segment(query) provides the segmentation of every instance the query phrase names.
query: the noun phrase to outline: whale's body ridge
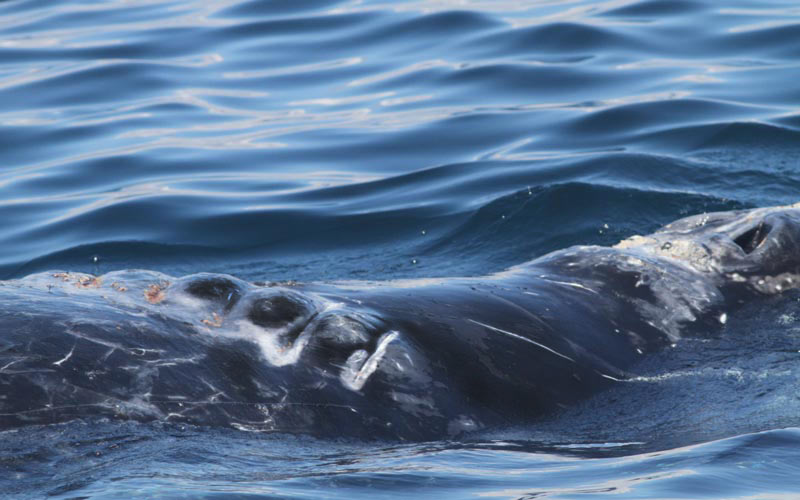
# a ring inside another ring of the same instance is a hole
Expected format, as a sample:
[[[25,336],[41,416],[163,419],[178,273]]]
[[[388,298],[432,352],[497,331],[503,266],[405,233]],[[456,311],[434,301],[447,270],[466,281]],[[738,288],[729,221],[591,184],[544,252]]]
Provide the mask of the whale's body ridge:
[[[519,423],[569,405],[629,376],[629,370],[645,355],[675,343],[688,334],[706,334],[724,326],[729,311],[750,298],[796,288],[800,282],[800,204],[792,206],[697,215],[677,221],[648,236],[633,236],[612,247],[571,247],[487,277],[395,281],[384,283],[249,283],[229,275],[204,273],[178,278],[146,270],[115,271],[100,276],[56,270],[0,283],[0,429],[97,416],[226,425],[249,430],[420,439],[447,436],[491,426]]]

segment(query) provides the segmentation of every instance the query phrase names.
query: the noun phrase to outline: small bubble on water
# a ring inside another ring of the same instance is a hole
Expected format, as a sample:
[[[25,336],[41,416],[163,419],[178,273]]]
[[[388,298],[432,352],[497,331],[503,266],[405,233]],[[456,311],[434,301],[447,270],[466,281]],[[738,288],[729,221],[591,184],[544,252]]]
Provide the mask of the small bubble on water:
[[[415,265],[419,263],[418,259],[414,258],[412,260],[411,258],[411,263]]]
[[[427,232],[424,228],[422,231],[421,229],[421,234],[424,235],[428,234],[427,233]]]
[[[99,263],[100,259],[101,258],[97,255],[93,255],[91,258],[91,262],[94,264],[95,264]]]

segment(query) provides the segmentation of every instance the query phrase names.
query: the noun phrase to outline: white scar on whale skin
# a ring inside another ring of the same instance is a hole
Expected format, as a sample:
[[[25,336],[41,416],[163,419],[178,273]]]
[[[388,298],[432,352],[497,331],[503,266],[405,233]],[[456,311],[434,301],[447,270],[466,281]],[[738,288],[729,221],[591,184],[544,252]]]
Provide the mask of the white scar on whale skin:
[[[582,289],[588,291],[592,293],[599,294],[599,292],[578,283],[559,281],[541,277],[546,281],[553,283],[576,288]]]
[[[0,373],[4,373],[7,369],[13,365],[28,359],[28,358],[23,357],[11,361],[2,367],[0,367]]]
[[[498,328],[477,321],[472,319],[468,319],[466,320],[496,332],[505,334],[514,338],[528,342],[549,352],[553,354],[569,361],[575,363],[575,360],[552,349],[544,345],[520,335]]]
[[[378,364],[385,354],[387,348],[390,343],[400,335],[397,331],[392,331],[385,334],[379,339],[378,344],[374,352],[362,364],[362,360],[367,356],[367,352],[363,350],[358,350],[352,353],[346,362],[346,364],[341,373],[340,378],[344,386],[354,391],[360,391],[370,376],[376,371]]]
[[[52,363],[54,365],[59,366],[66,361],[73,355],[76,345],[73,345],[72,349],[69,351],[65,357],[57,361]]]
[[[282,343],[280,336],[287,329],[266,329],[258,326],[246,320],[239,320],[235,323],[237,330],[219,331],[220,335],[232,338],[240,338],[254,342],[258,345],[265,360],[272,366],[278,367],[295,364],[299,359],[311,336],[311,329],[306,327],[294,341],[286,344]]]

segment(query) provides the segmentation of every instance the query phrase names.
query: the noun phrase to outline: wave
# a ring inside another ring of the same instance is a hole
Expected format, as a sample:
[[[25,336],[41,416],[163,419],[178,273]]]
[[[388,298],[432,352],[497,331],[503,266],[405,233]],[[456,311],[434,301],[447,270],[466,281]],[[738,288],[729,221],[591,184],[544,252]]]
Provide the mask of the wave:
[[[701,2],[682,0],[675,1],[659,0],[647,0],[632,3],[608,10],[603,14],[608,16],[629,18],[632,17],[642,17],[656,20],[680,15],[693,14],[697,14],[705,10],[705,5]]]
[[[5,57],[0,65],[0,142],[6,159],[0,170],[3,272],[38,258],[57,263],[61,251],[117,242],[223,248],[230,253],[262,250],[265,256],[339,249],[385,244],[403,247],[392,259],[429,258],[415,234],[448,235],[483,205],[512,192],[576,181],[650,191],[690,192],[760,206],[790,202],[799,179],[789,166],[797,144],[796,92],[787,84],[796,72],[791,25],[768,23],[778,15],[772,10],[755,11],[746,25],[735,9],[712,10],[699,3],[632,2],[577,6],[571,9],[527,3],[513,7],[469,2],[462,9],[417,3],[361,5],[323,1],[293,5],[241,1],[221,5],[138,3],[104,6],[5,4],[0,8],[0,36]],[[607,223],[622,228],[631,215],[618,210]],[[552,247],[528,233],[527,249]],[[693,50],[696,46],[711,47],[699,58]],[[651,225],[628,227],[644,233]]]
[[[92,227],[93,234],[81,239],[86,242],[25,261],[4,265],[6,277],[17,277],[36,271],[63,268],[92,272],[141,267],[179,274],[190,272],[189,261],[198,269],[240,270],[244,279],[262,279],[275,265],[264,262],[272,258],[314,261],[326,253],[344,259],[338,276],[325,272],[327,278],[350,276],[372,266],[378,269],[389,265],[402,275],[480,274],[503,268],[559,248],[576,244],[612,244],[632,234],[647,233],[675,218],[698,213],[754,206],[731,200],[683,191],[645,191],[623,184],[636,185],[640,181],[628,175],[628,167],[638,173],[642,161],[614,161],[614,168],[606,170],[606,180],[592,183],[569,181],[602,171],[592,161],[558,169],[556,178],[563,177],[567,182],[536,184],[537,178],[515,172],[502,174],[509,188],[531,182],[530,186],[475,207],[468,202],[487,194],[478,189],[487,182],[485,176],[468,174],[461,165],[448,166],[372,183],[306,192],[298,197],[307,210],[258,210],[250,213],[210,214],[179,219],[169,207],[170,198],[145,201],[132,204],[118,203],[63,220],[63,225]],[[128,241],[113,238],[113,234],[146,234],[146,219],[140,227],[120,227],[119,222],[139,212],[173,218],[182,229],[172,231],[173,240],[179,233],[192,244],[171,244],[162,236],[154,235],[153,241]],[[432,190],[441,203],[429,207],[418,205],[420,192]],[[31,241],[42,242],[50,227],[26,235]],[[459,264],[442,267],[454,254],[459,254]],[[415,261],[415,265],[399,271],[397,264]],[[259,261],[263,264],[257,278],[251,274]],[[381,199],[382,211],[371,207],[375,199]],[[336,213],[329,213],[329,206],[338,206]],[[308,269],[297,269],[305,278]],[[280,273],[286,279],[298,278]],[[681,174],[679,169],[667,177]],[[542,172],[546,179],[554,174]]]
[[[558,249],[576,245],[612,245],[633,234],[650,233],[674,219],[692,214],[748,208],[743,204],[732,200],[720,199],[700,194],[676,192],[642,191],[637,189],[574,182],[531,188],[493,201],[481,207],[464,223],[432,244],[426,252],[446,252],[451,255],[467,256],[478,253],[491,261],[498,258],[497,253],[512,253],[513,257],[503,256],[502,262],[523,261]]]
[[[0,456],[26,470],[23,477],[2,477],[0,482],[9,494],[19,498],[65,495],[99,496],[122,495],[130,497],[151,494],[180,497],[190,487],[193,495],[219,496],[222,483],[228,493],[235,488],[264,491],[283,496],[309,496],[308,489],[323,489],[334,498],[374,498],[376,488],[399,494],[411,487],[421,494],[433,497],[465,498],[476,491],[490,495],[553,495],[570,496],[612,494],[627,498],[656,495],[690,499],[702,487],[709,499],[767,497],[790,498],[795,494],[794,479],[800,471],[794,458],[800,439],[800,428],[790,428],[742,434],[725,439],[653,453],[643,452],[637,442],[534,443],[522,440],[488,440],[481,442],[384,445],[335,442],[228,431],[211,431],[184,425],[149,426],[117,422],[89,425],[74,423],[14,433],[13,444],[0,443]],[[55,474],[52,463],[60,464]]]

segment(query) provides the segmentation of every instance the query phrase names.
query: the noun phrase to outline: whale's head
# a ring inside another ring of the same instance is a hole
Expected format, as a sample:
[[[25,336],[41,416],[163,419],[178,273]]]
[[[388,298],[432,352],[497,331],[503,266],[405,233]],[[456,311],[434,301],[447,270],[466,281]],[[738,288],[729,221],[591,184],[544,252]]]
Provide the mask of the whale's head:
[[[727,212],[708,213],[689,217],[671,223],[649,236],[635,236],[619,243],[616,248],[629,249],[639,249],[658,256],[676,260],[710,277],[723,289],[773,294],[789,289],[800,287],[800,203],[794,205]]]

